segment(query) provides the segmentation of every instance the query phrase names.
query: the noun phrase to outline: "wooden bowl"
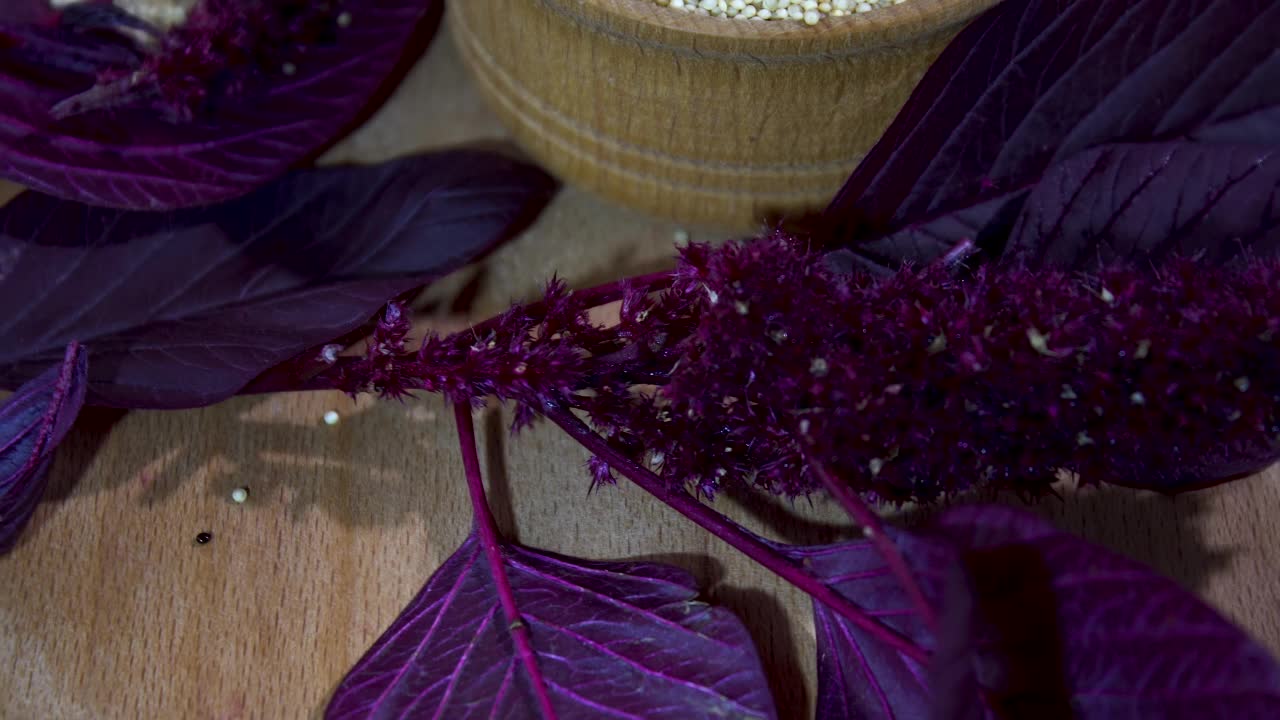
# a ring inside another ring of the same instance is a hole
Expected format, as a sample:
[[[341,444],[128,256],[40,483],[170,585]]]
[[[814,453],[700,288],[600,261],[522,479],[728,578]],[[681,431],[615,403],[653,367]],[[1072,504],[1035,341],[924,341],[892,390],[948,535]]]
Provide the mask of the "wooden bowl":
[[[449,4],[454,32],[466,62],[487,98],[525,149],[558,176],[626,205],[682,222],[755,230],[767,215],[800,212],[824,206],[885,129],[927,68],[962,26],[998,0],[912,0],[865,14],[823,19],[816,27],[793,21],[746,21],[697,15],[659,6],[651,0],[465,0]]]

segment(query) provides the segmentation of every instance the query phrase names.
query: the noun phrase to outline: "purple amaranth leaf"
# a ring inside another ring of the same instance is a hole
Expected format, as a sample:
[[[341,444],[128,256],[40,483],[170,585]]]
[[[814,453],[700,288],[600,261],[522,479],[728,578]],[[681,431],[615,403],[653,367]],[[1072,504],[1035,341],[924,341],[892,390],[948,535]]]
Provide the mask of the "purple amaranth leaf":
[[[161,214],[93,208],[28,192],[0,210],[0,307],[15,309],[0,320],[0,386],[14,387],[50,364],[70,339],[82,340],[93,350],[89,403],[123,407],[175,408],[205,405],[231,396],[264,371],[361,326],[390,299],[472,261],[514,232],[548,201],[555,183],[537,168],[486,152],[460,151],[403,158],[377,166],[330,168],[295,173],[246,197],[215,206]]]
[[[961,507],[942,514],[932,528],[966,550],[965,565],[972,579],[979,619],[974,640],[978,681],[1003,695],[1007,706],[1035,709],[1034,702],[1054,699],[1043,691],[1047,684],[1035,675],[1051,669],[1043,663],[1052,663],[1062,671],[1061,687],[1074,718],[1146,718],[1269,717],[1280,713],[1280,667],[1261,646],[1184,588],[1138,563],[1059,530],[1035,515],[1004,507]],[[1055,628],[1058,655],[1045,654],[1047,636],[1038,633],[1043,626]],[[1027,642],[1034,635],[1042,642]]]
[[[1016,219],[1028,192],[1024,191],[1007,196],[1000,196],[921,222],[909,224],[891,234],[836,252],[850,255],[861,269],[885,275],[879,268],[897,270],[904,264],[923,266],[937,261],[958,244],[967,240],[976,245],[984,233],[1001,230],[994,223],[1001,212],[1012,214]],[[1009,228],[1003,228],[1003,233],[1007,234]]]
[[[1029,197],[1009,243],[1009,253],[1026,263],[1092,270],[1123,261],[1163,261],[1174,255],[1200,256],[1205,263],[1221,264],[1247,250],[1257,256],[1274,256],[1280,248],[1280,141],[1272,145],[1221,145],[1185,142],[1110,145],[1084,152],[1052,167]]]
[[[86,352],[77,342],[67,346],[62,364],[50,368],[20,388],[0,405],[0,555],[13,549],[19,535],[29,521],[45,489],[49,464],[54,450],[69,430],[84,402],[87,371]]]
[[[180,26],[165,31],[148,27],[120,12],[110,13],[102,6],[74,6],[58,13],[33,0],[23,0],[0,16],[0,175],[41,191],[95,205],[156,210],[211,203],[241,195],[323,150],[363,116],[420,50],[443,4],[430,0],[201,0]]]
[[[973,22],[951,43],[926,75],[882,139],[868,155],[827,210],[836,245],[853,246],[891,234],[895,238],[878,244],[877,254],[924,262],[988,223],[996,212],[1037,184],[1049,168],[1089,149],[1112,143],[1170,142],[1185,137],[1204,144],[1269,145],[1280,143],[1280,54],[1276,50],[1272,28],[1280,26],[1280,6],[1269,0],[1141,0],[1119,3],[1108,0],[1006,0]],[[922,245],[916,232],[926,228],[929,242]],[[1226,243],[1231,238],[1204,238]]]
[[[554,707],[560,718],[774,718],[775,712],[761,665],[745,628],[732,614],[694,600],[697,592],[691,577],[681,570],[660,564],[586,562],[508,546],[502,548],[507,574]],[[442,566],[404,612],[339,685],[325,715],[329,719],[409,717],[488,718],[539,718],[538,705],[503,616],[493,578],[474,533]]]
[[[988,715],[987,699],[982,693],[978,683],[972,645],[976,623],[976,600],[970,579],[961,563],[954,563],[946,573],[946,581],[941,597],[941,617],[936,633],[936,646],[930,665],[928,680],[932,699],[929,720],[981,720]]]
[[[987,707],[985,717],[1153,718],[1270,717],[1280,714],[1280,666],[1260,646],[1181,586],[1130,560],[1057,529],[1032,514],[1001,506],[975,506],[949,509],[920,533],[893,533],[927,598],[944,612],[943,639],[931,638],[866,541],[807,548],[783,548],[794,558],[804,561],[843,595],[910,633],[925,647],[942,648],[945,667],[917,668],[890,652],[873,647],[845,621],[820,607],[814,609],[818,630],[820,717],[930,718],[928,708]],[[948,603],[970,604],[973,612],[946,613]],[[968,581],[956,588],[957,552]],[[931,678],[948,680],[920,695]],[[967,588],[973,593],[968,599],[956,597]],[[937,696],[942,687],[956,695]],[[954,717],[944,711],[932,717]]]
[[[903,719],[928,718],[931,704],[929,669],[877,641],[820,602],[814,602],[814,617],[818,648],[818,679],[817,718]],[[935,642],[924,620],[869,541],[857,541],[824,546],[775,546],[787,556],[806,567],[813,575],[881,621],[930,651]],[[912,565],[956,565],[959,555],[948,545],[891,530],[892,536]],[[937,598],[943,588],[921,586],[926,598]]]

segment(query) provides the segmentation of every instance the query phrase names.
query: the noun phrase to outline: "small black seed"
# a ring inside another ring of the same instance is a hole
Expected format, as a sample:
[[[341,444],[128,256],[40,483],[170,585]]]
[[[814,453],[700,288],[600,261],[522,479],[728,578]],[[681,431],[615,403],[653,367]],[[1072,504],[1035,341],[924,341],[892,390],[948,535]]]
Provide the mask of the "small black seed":
[[[212,534],[208,532],[202,532],[197,535],[195,539],[196,543],[202,545],[206,544],[212,540]]]

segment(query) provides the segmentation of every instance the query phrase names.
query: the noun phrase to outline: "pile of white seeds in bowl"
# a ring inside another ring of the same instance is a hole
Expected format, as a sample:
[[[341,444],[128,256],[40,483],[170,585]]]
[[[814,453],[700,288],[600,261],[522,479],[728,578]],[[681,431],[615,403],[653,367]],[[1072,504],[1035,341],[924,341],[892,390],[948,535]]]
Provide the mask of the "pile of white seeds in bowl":
[[[826,16],[836,17],[868,12],[879,8],[904,2],[904,0],[655,0],[658,5],[704,15],[747,20],[789,20],[800,21],[813,26]]]

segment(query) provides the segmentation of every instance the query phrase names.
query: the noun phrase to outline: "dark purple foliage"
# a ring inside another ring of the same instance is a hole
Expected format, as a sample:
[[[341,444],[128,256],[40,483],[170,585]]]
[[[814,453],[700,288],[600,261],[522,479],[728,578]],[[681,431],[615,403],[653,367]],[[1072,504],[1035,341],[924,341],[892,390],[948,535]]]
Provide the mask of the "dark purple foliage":
[[[1141,718],[1268,717],[1280,713],[1280,668],[1265,650],[1185,589],[1130,560],[1058,530],[1033,515],[1005,507],[962,507],[946,512],[931,524],[931,531],[963,552],[975,597],[975,619],[969,639],[977,679],[1006,715],[1069,703],[1060,709],[1080,718]],[[918,574],[934,573],[933,581],[921,580],[925,587],[939,583],[948,568],[919,566]]]
[[[819,718],[1127,718],[1271,717],[1280,712],[1280,666],[1257,644],[1182,587],[1129,560],[1056,529],[1034,515],[1001,506],[960,507],[945,512],[922,533],[892,532],[927,598],[944,612],[943,636],[934,639],[868,542],[785,549],[844,595],[930,648],[941,647],[933,668],[922,668],[867,640],[858,630],[820,605],[815,605],[819,666]]]
[[[428,0],[203,0],[182,25],[165,33],[103,5],[75,6],[59,13],[33,0],[20,0],[15,10],[0,16],[0,175],[41,191],[95,205],[156,210],[211,203],[239,196],[314,154],[346,132],[421,47],[414,35],[428,33],[442,3]]]
[[[866,250],[881,261],[928,261],[959,241],[989,230],[991,251],[1002,251],[1020,203],[1053,166],[1071,161],[1079,154],[1111,143],[1161,145],[1137,152],[1213,155],[1224,151],[1236,158],[1212,160],[1206,172],[1227,172],[1248,163],[1249,146],[1273,146],[1280,142],[1280,56],[1275,49],[1274,28],[1280,27],[1280,6],[1270,0],[1007,0],[968,26],[932,66],[903,110],[827,210],[837,245],[871,243]],[[1203,178],[1185,188],[1173,182],[1159,182],[1141,202],[1150,208],[1210,208],[1213,214],[1174,231],[1181,237],[1229,244],[1235,227],[1211,222],[1223,216],[1259,217],[1256,199],[1244,192],[1219,193],[1218,184]],[[1128,224],[1109,228],[1118,243],[1154,244],[1169,226]],[[1039,192],[1059,195],[1041,202],[1067,203],[1082,190],[1066,179],[1089,180],[1087,173],[1067,173]],[[1094,255],[1090,242],[1114,240],[1078,233],[1089,229],[1081,224],[1060,229],[1066,242],[1084,245],[1081,255]],[[1270,225],[1243,227],[1243,234],[1274,233],[1274,205]],[[1122,205],[1119,194],[1106,200]]]
[[[698,602],[692,577],[677,569],[660,564],[585,562],[506,545],[502,550],[508,576],[556,712],[560,718],[640,717],[681,719],[710,717],[773,718],[775,714],[764,674],[745,628],[729,613]],[[441,717],[456,718],[542,718],[503,615],[493,578],[474,533],[431,579],[412,603],[340,684],[326,714],[327,718]]]
[[[1012,225],[1021,211],[1028,191],[1024,190],[1009,197],[1001,196],[923,221],[911,223],[893,233],[830,252],[833,258],[849,256],[860,270],[875,272],[881,276],[888,276],[905,265],[920,266],[936,262],[959,244],[967,241],[977,248],[980,236],[987,242],[1004,243]]]
[[[1272,258],[1280,252],[1280,127],[1271,145],[1220,145],[1184,142],[1108,145],[1081,153],[1051,167],[1029,196],[1009,242],[1009,253],[1022,262],[1042,266],[1089,269],[1121,262],[1160,263],[1175,255],[1194,256],[1204,263],[1221,264],[1246,252]]]
[[[932,700],[929,668],[904,656],[859,629],[819,602],[814,602],[814,617],[817,645],[818,696],[816,717],[821,719],[852,718],[883,720],[928,719]],[[818,578],[886,624],[907,636],[927,650],[934,650],[935,638],[871,543],[862,541],[826,546],[801,547],[777,546],[786,556],[808,568]],[[947,545],[896,532],[892,536],[913,566],[944,567],[958,563],[958,553]],[[938,588],[922,588],[929,599],[937,598]]]
[[[989,715],[989,699],[981,690],[977,680],[977,669],[972,654],[972,639],[976,631],[978,619],[976,609],[977,601],[971,580],[962,563],[953,561],[948,568],[937,574],[945,578],[938,600],[941,614],[934,641],[935,646],[927,680],[931,699],[929,720],[981,720]]]
[[[205,405],[231,396],[264,371],[362,325],[389,299],[472,261],[520,228],[551,196],[554,181],[534,167],[488,153],[461,151],[403,158],[380,166],[331,168],[296,173],[243,198],[216,206],[164,213],[146,213],[93,208],[28,192],[0,210],[0,306],[14,310],[0,320],[0,386],[14,387],[56,360],[61,348],[74,339],[87,344],[93,356],[88,402],[112,406],[172,408]]]
[[[0,405],[0,555],[13,548],[44,493],[49,466],[54,450],[69,430],[84,402],[87,370],[86,351],[74,342],[66,348],[64,360],[21,387]]]

